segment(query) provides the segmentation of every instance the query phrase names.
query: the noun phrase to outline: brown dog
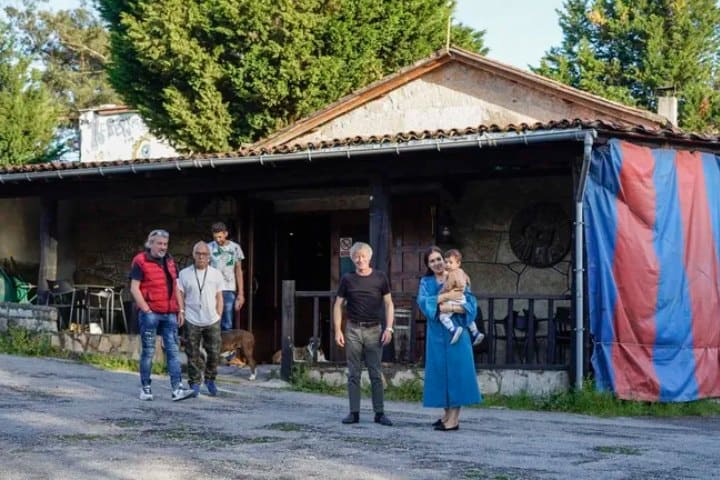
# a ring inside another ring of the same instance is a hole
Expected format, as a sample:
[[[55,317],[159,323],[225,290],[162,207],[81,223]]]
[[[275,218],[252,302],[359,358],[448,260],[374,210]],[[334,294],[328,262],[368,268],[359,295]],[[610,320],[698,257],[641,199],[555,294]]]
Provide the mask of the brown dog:
[[[222,331],[221,356],[225,357],[233,354],[236,356],[229,363],[240,366],[240,360],[243,359],[251,371],[250,380],[255,380],[256,376],[256,362],[254,358],[254,348],[255,342],[254,335],[248,331],[240,329]]]

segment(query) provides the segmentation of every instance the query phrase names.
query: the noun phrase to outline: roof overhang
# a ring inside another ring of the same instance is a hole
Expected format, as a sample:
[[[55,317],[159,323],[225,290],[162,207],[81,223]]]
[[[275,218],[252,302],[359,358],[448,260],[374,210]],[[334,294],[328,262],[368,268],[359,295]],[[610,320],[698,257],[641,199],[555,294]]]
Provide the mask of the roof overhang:
[[[344,144],[337,146],[321,146],[317,148],[308,144],[305,149],[286,152],[268,153],[254,152],[243,155],[178,157],[170,160],[115,162],[110,165],[95,163],[86,165],[75,163],[53,163],[53,169],[12,173],[0,173],[0,189],[3,184],[42,181],[60,181],[73,178],[130,175],[162,171],[208,169],[253,164],[262,166],[285,162],[311,162],[315,160],[340,158],[355,159],[379,155],[402,155],[408,153],[473,148],[483,149],[515,145],[527,145],[556,142],[583,142],[587,134],[596,135],[595,130],[581,127],[573,128],[526,131],[481,132],[462,135],[438,136],[413,140],[401,141],[394,137],[355,144]]]

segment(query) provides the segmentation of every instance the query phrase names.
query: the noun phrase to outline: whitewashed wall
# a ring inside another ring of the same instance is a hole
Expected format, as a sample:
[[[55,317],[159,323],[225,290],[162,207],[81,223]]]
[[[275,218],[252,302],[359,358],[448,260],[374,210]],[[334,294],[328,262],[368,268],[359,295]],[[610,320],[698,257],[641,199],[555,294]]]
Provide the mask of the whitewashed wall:
[[[81,112],[79,121],[80,137],[80,162],[95,162],[152,158],[175,157],[179,155],[167,142],[159,139],[150,133],[148,128],[138,113],[131,111],[115,113],[104,113],[100,110],[90,110]]]

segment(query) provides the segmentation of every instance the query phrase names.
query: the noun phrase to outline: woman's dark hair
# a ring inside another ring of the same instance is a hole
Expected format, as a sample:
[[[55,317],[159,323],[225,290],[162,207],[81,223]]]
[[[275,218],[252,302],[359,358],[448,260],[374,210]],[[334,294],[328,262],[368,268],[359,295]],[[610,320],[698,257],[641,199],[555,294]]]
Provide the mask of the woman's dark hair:
[[[439,253],[443,257],[443,251],[438,247],[433,245],[428,248],[423,255],[423,259],[424,263],[427,268],[427,270],[424,276],[434,276],[434,272],[430,269],[428,260],[430,255],[431,255],[435,252]]]

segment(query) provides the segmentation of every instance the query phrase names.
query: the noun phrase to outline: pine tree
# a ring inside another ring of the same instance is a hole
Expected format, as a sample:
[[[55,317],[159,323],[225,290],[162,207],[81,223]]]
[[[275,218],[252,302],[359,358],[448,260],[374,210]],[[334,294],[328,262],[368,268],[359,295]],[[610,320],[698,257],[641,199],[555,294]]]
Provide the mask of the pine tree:
[[[99,8],[111,31],[112,60],[109,71],[112,84],[128,104],[138,109],[153,131],[173,141],[179,148],[191,151],[225,151],[238,148],[290,123],[365,85],[414,62],[445,46],[448,20],[454,5],[443,0],[277,0],[273,2],[249,0],[99,0]],[[462,47],[483,52],[482,34],[458,24],[453,30]]]
[[[31,59],[21,54],[18,50],[16,40],[8,26],[0,23],[0,166],[20,165],[27,163],[54,160],[60,153],[59,148],[53,145],[53,135],[58,122],[59,111],[48,90],[40,80],[39,72],[31,67]]]
[[[559,12],[564,39],[562,44],[549,50],[534,71],[573,86],[614,100],[652,110],[656,108],[656,91],[660,88],[673,87],[680,97],[679,122],[681,127],[695,131],[718,131],[720,126],[720,7],[716,0],[567,0]]]
[[[118,103],[120,99],[110,86],[104,66],[109,58],[109,33],[98,17],[96,12],[82,3],[80,7],[66,10],[54,11],[40,9],[38,0],[24,0],[23,8],[9,7],[5,8],[5,14],[23,52],[41,67],[41,80],[50,90],[61,106],[63,117],[70,119],[75,118],[79,109],[88,108],[107,103]]]

